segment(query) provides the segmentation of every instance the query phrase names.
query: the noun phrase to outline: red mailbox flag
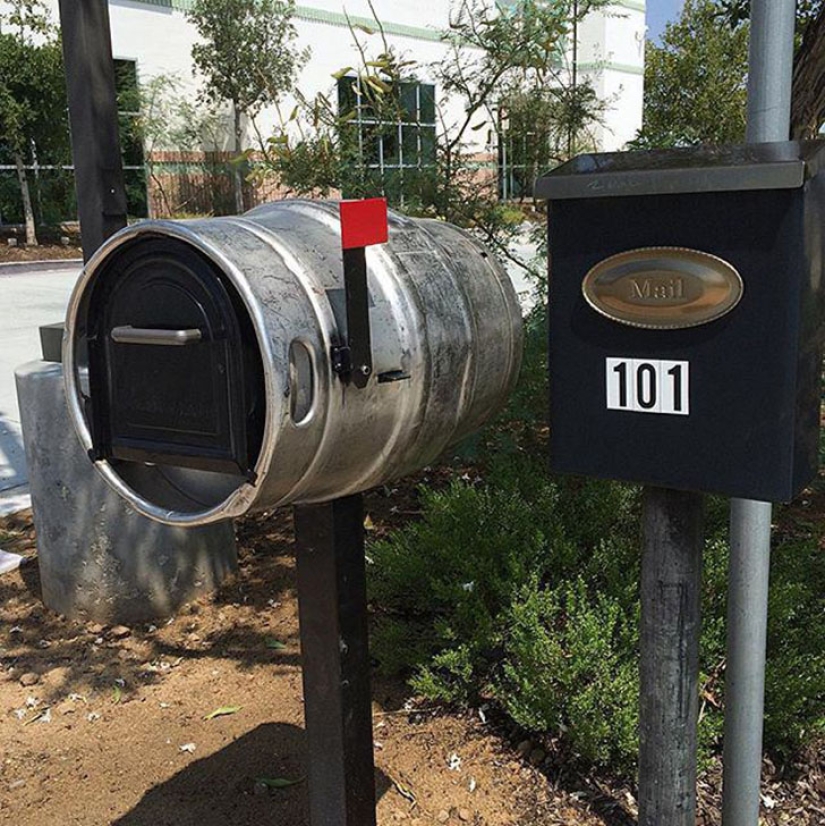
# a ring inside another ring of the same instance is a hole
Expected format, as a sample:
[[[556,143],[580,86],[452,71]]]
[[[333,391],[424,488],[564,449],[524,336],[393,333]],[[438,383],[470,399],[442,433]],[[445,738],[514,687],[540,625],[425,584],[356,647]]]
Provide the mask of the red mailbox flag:
[[[342,242],[343,249],[359,248],[387,242],[388,238],[387,203],[385,198],[374,198],[365,200],[341,201],[340,211]]]

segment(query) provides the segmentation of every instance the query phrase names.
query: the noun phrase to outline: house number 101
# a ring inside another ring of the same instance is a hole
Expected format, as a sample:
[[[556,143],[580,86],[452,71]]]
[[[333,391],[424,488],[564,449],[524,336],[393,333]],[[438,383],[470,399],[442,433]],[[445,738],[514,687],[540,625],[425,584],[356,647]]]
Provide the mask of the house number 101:
[[[647,359],[606,358],[606,388],[607,408],[612,410],[683,415],[689,415],[689,362]]]

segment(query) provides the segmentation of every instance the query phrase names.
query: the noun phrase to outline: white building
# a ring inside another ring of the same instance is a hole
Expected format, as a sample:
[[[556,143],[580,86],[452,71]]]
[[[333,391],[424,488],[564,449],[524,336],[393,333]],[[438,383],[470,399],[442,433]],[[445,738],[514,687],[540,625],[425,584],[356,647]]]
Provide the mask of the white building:
[[[606,106],[603,125],[595,130],[596,148],[606,151],[621,149],[641,126],[643,85],[645,17],[645,0],[617,0],[606,9],[592,13],[579,25],[576,37],[570,39],[562,63],[579,78],[588,79]],[[180,79],[184,93],[194,100],[200,85],[191,61],[191,50],[197,36],[185,13],[192,0],[109,0],[114,57],[118,60],[133,62],[138,78],[144,82],[158,75],[173,75]],[[296,48],[309,47],[312,55],[299,76],[298,87],[306,98],[335,89],[332,75],[344,67],[360,65],[350,29],[350,24],[376,28],[369,0],[307,0],[311,5],[297,4],[294,21],[298,34]],[[441,32],[448,30],[451,0],[373,0],[372,5],[392,48],[415,62],[416,77],[425,83],[432,80],[431,66],[443,59],[448,47],[441,41]],[[445,100],[436,87],[435,95],[439,108],[439,121],[448,125],[460,121],[464,110],[462,100]],[[489,143],[492,130],[474,130],[476,145],[469,148],[494,160],[497,149]],[[256,120],[264,136],[279,124],[275,112],[267,111]],[[381,50],[378,36],[358,31],[358,37],[374,55]],[[504,12],[518,0],[489,0],[498,3]],[[58,21],[58,0],[46,0]],[[284,110],[293,108],[287,100]]]
[[[617,150],[633,137],[641,124],[644,58],[645,0],[618,0],[605,10],[591,13],[578,28],[577,62],[580,75],[589,79],[608,106],[600,149]],[[168,72],[191,78],[193,92],[199,83],[192,75],[191,48],[197,36],[184,14],[191,0],[109,0],[114,56],[135,61],[141,79]],[[333,73],[358,60],[347,22],[375,27],[368,0],[312,0],[312,5],[297,5],[295,17],[299,48],[310,47],[312,55],[297,83],[306,96],[331,88]],[[416,61],[422,73],[444,55],[439,33],[448,29],[451,0],[417,0],[413,2],[378,0],[372,4],[392,46]],[[572,64],[572,43],[568,48],[567,61]],[[358,34],[369,45],[369,36]],[[50,0],[56,14],[57,0]]]

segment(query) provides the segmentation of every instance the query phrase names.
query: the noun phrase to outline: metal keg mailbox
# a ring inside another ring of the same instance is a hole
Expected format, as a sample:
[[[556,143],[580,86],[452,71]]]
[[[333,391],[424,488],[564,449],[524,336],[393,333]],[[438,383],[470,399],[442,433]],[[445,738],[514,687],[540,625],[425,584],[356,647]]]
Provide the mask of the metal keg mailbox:
[[[521,358],[521,317],[515,292],[505,272],[470,235],[442,222],[387,215],[384,201],[352,202],[332,203],[286,200],[262,206],[242,216],[190,221],[147,221],[125,229],[109,240],[88,264],[70,300],[64,347],[69,408],[80,439],[103,475],[140,513],[170,524],[202,524],[262,508],[319,502],[355,493],[427,465],[447,446],[481,426],[503,403],[516,378]]]
[[[537,195],[549,200],[551,456],[554,470],[692,491],[711,492],[764,501],[789,501],[808,484],[817,472],[823,320],[825,207],[824,142],[789,142],[731,147],[584,155],[545,175],[537,184]]]

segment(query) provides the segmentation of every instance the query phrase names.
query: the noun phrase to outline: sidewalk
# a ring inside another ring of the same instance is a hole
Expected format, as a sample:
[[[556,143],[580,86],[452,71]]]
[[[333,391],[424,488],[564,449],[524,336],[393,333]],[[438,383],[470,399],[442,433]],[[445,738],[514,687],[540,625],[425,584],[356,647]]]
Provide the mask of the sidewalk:
[[[9,496],[16,497],[22,492],[10,490],[26,485],[27,477],[14,376],[14,369],[22,363],[40,358],[39,326],[63,320],[70,295],[81,268],[79,261],[0,263],[0,386],[0,492],[9,492],[0,496],[0,512],[10,505]]]

